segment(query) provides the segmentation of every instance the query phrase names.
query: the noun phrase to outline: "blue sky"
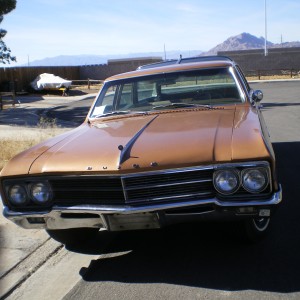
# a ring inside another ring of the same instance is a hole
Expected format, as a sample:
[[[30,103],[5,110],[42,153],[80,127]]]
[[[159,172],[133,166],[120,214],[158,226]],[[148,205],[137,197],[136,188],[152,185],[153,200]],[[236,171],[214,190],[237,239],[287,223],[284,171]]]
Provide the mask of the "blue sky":
[[[7,36],[3,39],[17,57],[19,63],[26,63],[29,57],[31,61],[39,59],[61,55],[78,55],[82,54],[105,55],[163,51],[165,45],[166,51],[177,50],[198,50],[207,51],[231,36],[247,32],[259,37],[264,35],[264,0],[243,1],[239,0],[216,0],[212,1],[202,0],[109,0],[17,0],[17,6],[15,10],[4,16],[4,20],[0,26],[8,31]],[[300,40],[300,0],[267,0],[268,40],[279,44],[282,36],[284,41],[291,41]]]

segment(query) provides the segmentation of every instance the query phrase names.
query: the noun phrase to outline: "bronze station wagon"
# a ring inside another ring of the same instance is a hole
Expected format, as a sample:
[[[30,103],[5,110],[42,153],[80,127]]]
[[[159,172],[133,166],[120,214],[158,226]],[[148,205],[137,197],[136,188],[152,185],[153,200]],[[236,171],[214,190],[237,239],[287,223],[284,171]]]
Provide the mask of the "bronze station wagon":
[[[2,170],[0,180],[1,195],[4,206],[4,216],[24,228],[44,228],[54,238],[64,243],[93,236],[101,229],[112,231],[159,228],[166,225],[205,220],[236,220],[244,229],[245,236],[254,241],[264,236],[268,229],[274,209],[281,201],[281,190],[276,178],[274,153],[259,106],[263,96],[261,91],[252,91],[239,67],[229,58],[216,56],[188,58],[166,61],[141,67],[136,71],[114,76],[107,79],[92,106],[84,123],[77,128],[40,144],[14,157]]]

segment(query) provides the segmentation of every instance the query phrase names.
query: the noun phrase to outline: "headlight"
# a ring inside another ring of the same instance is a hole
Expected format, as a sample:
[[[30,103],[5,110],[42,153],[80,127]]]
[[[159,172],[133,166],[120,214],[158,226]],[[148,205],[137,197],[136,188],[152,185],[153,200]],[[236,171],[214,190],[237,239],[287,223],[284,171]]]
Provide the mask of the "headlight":
[[[252,193],[257,193],[262,191],[266,188],[269,183],[267,172],[266,170],[262,168],[257,168],[259,169],[247,169],[243,170],[242,175],[242,184],[245,190]]]
[[[21,185],[16,184],[12,186],[11,186],[8,191],[8,195],[10,202],[14,205],[20,205],[25,204],[28,200],[28,199],[25,187],[24,187]]]
[[[217,191],[222,194],[231,194],[238,190],[240,183],[239,175],[238,171],[237,171],[233,169],[230,169],[226,170],[220,170],[215,172],[214,175],[214,185]]]
[[[33,183],[30,189],[30,191],[31,197],[34,202],[38,204],[44,204],[51,200],[52,198],[52,192],[50,187],[48,183],[44,182],[36,182],[38,183]]]

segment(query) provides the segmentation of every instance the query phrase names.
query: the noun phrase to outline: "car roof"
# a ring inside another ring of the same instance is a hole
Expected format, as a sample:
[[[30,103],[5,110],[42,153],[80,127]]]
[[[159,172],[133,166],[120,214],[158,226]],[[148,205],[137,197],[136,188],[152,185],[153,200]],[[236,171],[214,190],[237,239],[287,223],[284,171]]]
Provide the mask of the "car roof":
[[[210,68],[219,67],[227,67],[235,65],[234,61],[227,57],[223,56],[204,56],[200,57],[181,58],[178,60],[167,60],[160,62],[142,66],[135,71],[118,74],[110,77],[105,80],[110,81],[143,76],[154,75],[159,74],[193,70]]]
[[[173,65],[178,64],[192,63],[210,61],[227,61],[232,62],[234,61],[230,58],[226,56],[200,56],[183,58],[180,56],[179,60],[175,59],[167,60],[150,64],[144,65],[139,67],[138,70],[143,69],[155,68],[156,67]]]

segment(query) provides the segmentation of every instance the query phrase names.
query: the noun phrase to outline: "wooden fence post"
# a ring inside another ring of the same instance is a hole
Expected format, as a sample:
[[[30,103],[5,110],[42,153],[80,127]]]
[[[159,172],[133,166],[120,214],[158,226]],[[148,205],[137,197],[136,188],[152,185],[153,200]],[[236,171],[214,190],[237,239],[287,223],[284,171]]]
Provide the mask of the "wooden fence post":
[[[16,101],[16,93],[14,90],[12,93],[13,105],[12,103],[13,107],[15,107]]]

